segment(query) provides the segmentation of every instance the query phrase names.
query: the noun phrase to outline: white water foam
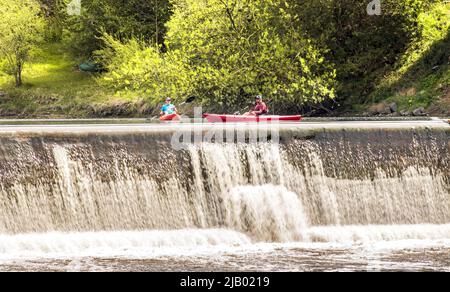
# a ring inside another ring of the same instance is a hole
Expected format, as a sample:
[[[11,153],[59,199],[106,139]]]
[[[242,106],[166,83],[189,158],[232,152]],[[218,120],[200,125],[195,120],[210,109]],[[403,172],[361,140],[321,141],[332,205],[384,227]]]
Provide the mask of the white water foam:
[[[213,248],[222,248],[247,245],[251,244],[251,240],[244,234],[228,230],[207,230],[189,230],[126,232],[99,232],[77,233],[54,233],[9,235],[0,235],[0,259],[29,258],[37,258],[44,257],[57,258],[94,256],[98,257],[128,256],[154,256],[160,254],[181,253],[193,249],[198,251]]]
[[[315,227],[309,228],[307,232],[310,239],[314,242],[330,242],[347,243],[349,242],[358,243],[389,242],[401,240],[441,240],[450,239],[450,224],[446,225],[406,225],[376,226],[372,225],[366,226],[331,226]]]
[[[308,241],[306,232],[308,225],[303,206],[298,195],[289,191],[284,187],[269,185],[259,186],[261,187],[247,186],[232,188],[226,198],[226,225],[251,235],[255,238],[267,242],[289,242]]]
[[[19,235],[0,235],[0,262],[9,262],[13,260],[50,259],[99,258],[146,259],[172,257],[184,258],[189,257],[197,257],[218,256],[226,254],[233,255],[246,255],[251,257],[251,253],[269,253],[282,250],[294,252],[298,254],[333,250],[337,251],[352,250],[359,257],[376,257],[380,254],[409,249],[413,250],[428,249],[450,249],[450,225],[434,226],[368,226],[314,227],[303,231],[310,236],[312,241],[285,243],[258,243],[253,241],[245,234],[229,230],[188,230],[166,231],[66,233],[23,234]]]

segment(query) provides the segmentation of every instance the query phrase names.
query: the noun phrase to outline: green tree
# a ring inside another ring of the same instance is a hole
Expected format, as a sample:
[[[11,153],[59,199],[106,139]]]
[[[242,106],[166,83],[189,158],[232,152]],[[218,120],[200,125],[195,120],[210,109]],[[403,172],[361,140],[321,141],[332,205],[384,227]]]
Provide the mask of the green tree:
[[[101,39],[104,32],[114,36],[121,41],[126,42],[134,37],[162,46],[164,41],[164,36],[166,31],[165,24],[171,16],[171,7],[168,0],[82,0],[82,6],[81,15],[67,17],[66,26],[70,34],[69,41],[70,47],[77,55],[85,57],[90,57],[93,52],[97,50],[102,49],[104,44]]]
[[[41,11],[38,3],[33,0],[0,0],[0,58],[4,59],[3,71],[15,77],[15,83],[17,87],[22,86],[22,72],[25,64],[29,58],[30,52],[37,44],[40,41],[44,26],[44,20],[40,15]]]
[[[67,7],[71,0],[36,0],[40,3],[41,9],[46,20],[46,26],[44,35],[46,40],[52,42],[57,42],[61,41],[63,37],[64,29],[67,25]]]
[[[367,6],[370,1],[334,0],[170,0],[173,14],[166,26],[164,50],[160,50],[161,43],[144,38],[130,41],[114,33],[114,38],[105,39],[108,49],[102,52],[108,57],[102,59],[110,71],[102,81],[117,89],[143,91],[156,98],[162,94],[186,95],[195,94],[201,97],[204,103],[226,110],[230,107],[240,107],[246,103],[249,96],[261,93],[267,96],[279,112],[298,110],[304,105],[316,104],[335,98],[335,94],[347,104],[370,102],[370,95],[383,79],[405,63],[411,64],[423,54],[424,49],[445,34],[448,27],[443,5],[431,0],[382,0],[382,15],[368,15]]]
[[[105,33],[102,39],[106,45],[105,48],[96,52],[97,57],[100,62],[105,64],[108,72],[99,78],[99,82],[103,85],[111,87],[118,91],[139,93],[148,96],[153,103],[158,103],[164,97],[170,96],[175,98],[184,96],[192,91],[192,73],[186,65],[187,63],[183,56],[177,51],[161,52],[156,44],[149,44],[141,40],[132,39],[124,43]]]
[[[188,59],[188,67],[194,72],[195,92],[212,104],[219,104],[225,109],[230,105],[241,105],[247,102],[247,97],[260,93],[266,95],[273,103],[301,105],[310,102],[315,103],[334,96],[333,84],[335,75],[332,66],[323,58],[323,54],[311,39],[304,34],[301,25],[294,26],[296,15],[291,14],[289,4],[283,1],[270,0],[173,0],[174,14],[168,24],[167,45],[170,51],[178,51]]]
[[[160,52],[156,48],[134,40],[125,43],[115,40],[108,36],[104,38],[109,49],[98,52],[109,71],[102,80],[117,89],[144,91],[156,99],[163,94],[183,95],[192,94],[200,96],[204,104],[226,111],[247,104],[251,95],[265,94],[278,111],[290,109],[299,110],[302,105],[309,103],[316,103],[334,97],[334,86],[335,70],[323,57],[325,52],[319,49],[313,40],[305,36],[299,23],[289,11],[290,7],[287,3],[271,0],[172,0],[174,13],[167,25],[166,45],[168,51]]]

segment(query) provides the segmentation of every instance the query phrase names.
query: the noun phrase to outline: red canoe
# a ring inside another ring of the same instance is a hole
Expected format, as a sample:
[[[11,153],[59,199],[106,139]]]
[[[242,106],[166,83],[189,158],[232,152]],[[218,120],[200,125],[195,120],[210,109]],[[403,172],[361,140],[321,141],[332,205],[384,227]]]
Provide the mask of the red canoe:
[[[176,114],[173,114],[169,115],[165,115],[160,117],[160,121],[178,121],[180,119],[178,115]]]
[[[302,116],[298,115],[294,116],[253,116],[231,115],[225,115],[207,114],[202,115],[208,122],[215,123],[225,123],[229,122],[233,123],[240,122],[267,122],[278,121],[297,122],[302,120]]]

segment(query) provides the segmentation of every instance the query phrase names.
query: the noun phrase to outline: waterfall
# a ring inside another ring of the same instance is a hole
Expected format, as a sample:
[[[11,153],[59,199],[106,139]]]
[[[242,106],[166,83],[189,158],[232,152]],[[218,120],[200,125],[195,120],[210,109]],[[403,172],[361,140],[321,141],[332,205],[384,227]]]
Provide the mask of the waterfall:
[[[442,149],[433,144],[412,144],[393,162],[382,163],[387,153],[373,151],[374,145],[357,144],[351,148],[340,145],[330,150],[330,144],[307,140],[302,140],[278,145],[269,142],[256,144],[220,144],[206,143],[189,146],[187,150],[175,152],[168,147],[117,138],[116,140],[100,141],[98,145],[67,141],[63,143],[40,141],[38,147],[33,143],[14,142],[12,154],[8,145],[2,147],[1,154],[5,155],[0,184],[0,253],[12,247],[11,240],[25,245],[39,234],[103,234],[144,232],[147,244],[153,246],[160,244],[189,244],[205,242],[225,243],[338,241],[371,239],[450,238],[450,195],[445,165],[439,159]],[[361,165],[351,164],[350,159],[356,157],[360,157]],[[363,170],[352,173],[352,166]],[[77,238],[75,246],[84,245]],[[215,236],[223,231],[226,236]],[[131,236],[130,241],[141,239]],[[149,236],[157,237],[149,241]]]

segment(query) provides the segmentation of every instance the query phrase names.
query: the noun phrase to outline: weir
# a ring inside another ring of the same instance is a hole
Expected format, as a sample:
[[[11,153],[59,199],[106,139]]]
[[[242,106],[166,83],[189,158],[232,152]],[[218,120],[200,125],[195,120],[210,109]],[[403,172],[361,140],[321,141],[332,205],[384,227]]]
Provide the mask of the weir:
[[[163,245],[175,240],[192,244],[203,240],[226,243],[267,242],[307,242],[370,239],[450,238],[450,127],[442,122],[412,122],[368,123],[315,123],[277,125],[279,144],[270,140],[260,143],[202,143],[186,145],[183,150],[176,151],[170,146],[174,132],[187,132],[201,125],[102,125],[0,126],[0,236],[2,240],[0,251],[12,240],[29,241],[41,234],[50,232],[77,233],[96,238],[105,232],[125,232],[150,245]],[[228,125],[221,129],[216,125],[203,125],[202,132],[213,130],[249,133],[256,125]],[[112,242],[119,238],[108,233]],[[183,234],[181,240],[176,232]]]

